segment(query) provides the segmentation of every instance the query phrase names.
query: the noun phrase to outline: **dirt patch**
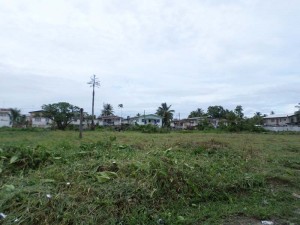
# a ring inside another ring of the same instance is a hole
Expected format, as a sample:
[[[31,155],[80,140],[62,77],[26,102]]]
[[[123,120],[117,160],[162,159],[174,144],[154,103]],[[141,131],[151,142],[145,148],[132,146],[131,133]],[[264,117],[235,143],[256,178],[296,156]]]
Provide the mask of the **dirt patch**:
[[[289,186],[291,184],[290,180],[286,179],[287,178],[277,177],[268,177],[267,179],[266,177],[266,182],[271,185],[274,186]]]

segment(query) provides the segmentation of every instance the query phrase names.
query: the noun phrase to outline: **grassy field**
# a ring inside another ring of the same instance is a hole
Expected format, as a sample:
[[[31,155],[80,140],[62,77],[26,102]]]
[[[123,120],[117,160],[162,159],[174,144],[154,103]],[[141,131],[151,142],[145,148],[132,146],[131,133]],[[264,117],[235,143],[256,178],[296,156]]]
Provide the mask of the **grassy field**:
[[[163,224],[260,224],[260,220],[270,220],[278,224],[300,224],[300,134],[248,134],[228,133],[218,134],[197,132],[158,134],[149,134],[134,132],[111,132],[105,131],[85,132],[82,141],[78,137],[78,133],[71,131],[30,131],[0,131],[0,212],[8,216],[0,220],[0,224]]]

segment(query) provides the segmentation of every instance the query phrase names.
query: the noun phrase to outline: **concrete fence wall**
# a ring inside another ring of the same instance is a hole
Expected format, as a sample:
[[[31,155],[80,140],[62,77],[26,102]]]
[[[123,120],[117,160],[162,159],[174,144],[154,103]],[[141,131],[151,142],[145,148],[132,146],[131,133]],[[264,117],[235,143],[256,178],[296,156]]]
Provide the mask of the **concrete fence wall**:
[[[300,127],[298,126],[289,126],[279,127],[275,127],[265,126],[264,129],[266,130],[278,132],[283,131],[291,131],[300,132]]]

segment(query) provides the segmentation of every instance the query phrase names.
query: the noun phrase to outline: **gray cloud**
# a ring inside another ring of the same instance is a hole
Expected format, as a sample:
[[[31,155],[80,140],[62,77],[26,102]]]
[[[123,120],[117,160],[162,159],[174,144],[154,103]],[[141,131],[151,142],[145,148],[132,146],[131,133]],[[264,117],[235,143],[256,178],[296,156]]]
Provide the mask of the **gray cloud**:
[[[101,86],[96,92],[96,107],[99,114],[103,103],[108,102],[116,107],[120,103],[124,104],[123,115],[146,111],[154,113],[161,102],[172,104],[177,113],[187,116],[190,111],[200,107],[205,109],[210,105],[222,105],[228,108],[233,108],[238,104],[243,105],[247,114],[251,115],[256,111],[267,113],[272,110],[280,113],[292,112],[295,104],[299,102],[299,82],[300,30],[295,22],[300,20],[298,10],[300,3],[295,0],[280,1],[274,0],[261,1],[255,0],[189,1],[167,0],[142,1],[138,0],[124,1],[119,0],[105,1],[90,0],[85,2],[77,1],[59,1],[43,2],[34,0],[25,3],[18,1],[0,1],[0,26],[1,30],[0,43],[0,76],[2,81],[0,85],[0,105],[8,107],[21,107],[23,111],[37,109],[43,104],[58,101],[67,101],[91,111],[91,89],[86,84],[93,73],[101,79]]]

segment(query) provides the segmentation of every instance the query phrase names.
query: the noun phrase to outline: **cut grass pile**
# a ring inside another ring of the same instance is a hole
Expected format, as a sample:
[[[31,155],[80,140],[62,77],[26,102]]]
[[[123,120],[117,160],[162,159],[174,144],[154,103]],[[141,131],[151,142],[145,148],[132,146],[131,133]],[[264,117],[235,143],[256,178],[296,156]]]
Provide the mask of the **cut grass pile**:
[[[8,216],[0,220],[4,224],[238,224],[243,220],[271,220],[278,224],[300,224],[300,175],[300,139],[298,135],[254,134],[216,134],[194,133],[144,134],[135,132],[86,132],[82,140],[78,140],[78,134],[74,132],[44,131],[40,132],[8,131],[0,133],[0,212]]]

